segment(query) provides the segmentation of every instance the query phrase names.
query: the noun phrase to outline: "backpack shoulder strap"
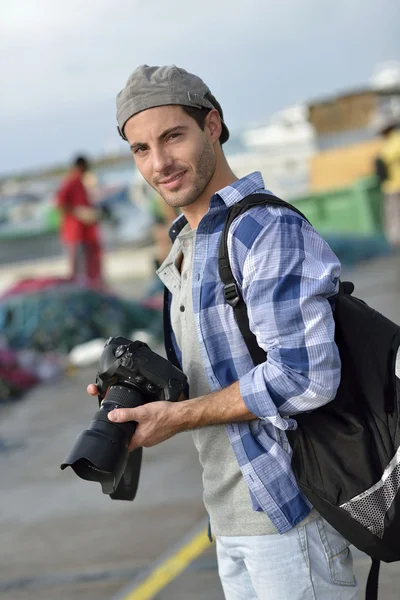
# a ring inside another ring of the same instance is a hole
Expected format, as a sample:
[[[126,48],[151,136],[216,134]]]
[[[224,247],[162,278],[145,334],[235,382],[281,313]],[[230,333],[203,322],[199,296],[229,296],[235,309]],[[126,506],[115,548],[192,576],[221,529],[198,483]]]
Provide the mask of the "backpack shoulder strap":
[[[380,567],[380,561],[376,559],[372,558],[372,563],[368,577],[366,589],[366,593],[365,600],[378,600],[379,575]]]
[[[259,347],[255,336],[250,329],[246,306],[242,298],[231,269],[229,260],[228,247],[228,235],[229,229],[233,221],[241,214],[253,207],[269,204],[270,205],[286,207],[297,213],[307,221],[306,217],[295,207],[287,203],[273,195],[265,193],[252,194],[244,198],[230,208],[223,230],[219,250],[219,273],[221,280],[224,285],[224,293],[226,302],[233,307],[236,321],[255,365],[265,362],[266,358],[266,353]]]

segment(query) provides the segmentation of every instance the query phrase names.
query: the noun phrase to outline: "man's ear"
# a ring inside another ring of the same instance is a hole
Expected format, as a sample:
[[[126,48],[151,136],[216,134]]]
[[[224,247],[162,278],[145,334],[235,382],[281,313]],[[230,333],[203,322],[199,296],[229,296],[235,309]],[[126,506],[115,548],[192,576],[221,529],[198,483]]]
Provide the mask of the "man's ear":
[[[218,141],[220,137],[222,130],[221,119],[217,109],[213,109],[207,114],[205,122],[205,126],[208,132],[211,142],[214,143]]]

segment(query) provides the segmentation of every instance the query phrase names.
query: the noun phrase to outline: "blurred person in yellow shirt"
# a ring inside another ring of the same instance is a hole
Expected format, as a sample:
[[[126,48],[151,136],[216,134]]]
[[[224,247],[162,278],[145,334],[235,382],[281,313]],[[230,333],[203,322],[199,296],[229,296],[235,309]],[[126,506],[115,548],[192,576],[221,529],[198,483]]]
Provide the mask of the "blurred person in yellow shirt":
[[[380,153],[380,158],[383,164],[383,176],[381,176],[381,184],[384,197],[384,221],[385,233],[388,240],[395,247],[400,248],[400,131],[397,124],[393,122],[388,122],[381,130],[383,141]]]

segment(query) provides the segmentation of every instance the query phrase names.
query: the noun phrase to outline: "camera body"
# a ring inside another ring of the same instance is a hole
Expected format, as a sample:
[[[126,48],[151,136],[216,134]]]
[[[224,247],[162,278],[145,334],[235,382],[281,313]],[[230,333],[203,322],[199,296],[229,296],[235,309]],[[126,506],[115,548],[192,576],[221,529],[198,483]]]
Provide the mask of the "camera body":
[[[155,353],[143,342],[130,340],[123,337],[112,337],[107,340],[99,362],[96,382],[98,389],[99,408],[88,428],[78,438],[69,456],[61,466],[61,470],[70,465],[77,475],[83,479],[100,482],[104,493],[115,499],[133,500],[137,490],[141,466],[142,448],[129,453],[128,446],[136,428],[136,422],[114,423],[108,419],[108,413],[117,408],[133,408],[154,401],[164,400],[173,402],[179,400],[187,381],[186,376],[168,361]]]
[[[147,344],[139,341],[132,341],[123,337],[112,337],[106,341],[103,352],[99,361],[96,383],[99,391],[99,402],[103,401],[109,389],[116,385],[132,386],[143,394],[146,399],[143,403],[156,400],[177,401],[182,392],[187,380],[185,375],[168,361],[150,350]]]

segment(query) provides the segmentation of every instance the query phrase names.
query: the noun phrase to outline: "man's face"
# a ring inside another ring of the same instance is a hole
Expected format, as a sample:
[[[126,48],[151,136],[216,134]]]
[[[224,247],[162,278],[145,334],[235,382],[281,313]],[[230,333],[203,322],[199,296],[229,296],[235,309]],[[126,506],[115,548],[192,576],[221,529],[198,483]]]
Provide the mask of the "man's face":
[[[133,152],[136,165],[143,177],[163,198],[172,207],[185,207],[196,201],[205,189],[214,174],[216,166],[216,156],[214,146],[215,140],[207,125],[203,132],[194,119],[184,112],[180,106],[163,106],[149,109],[141,112],[129,119],[125,126],[124,131]]]

